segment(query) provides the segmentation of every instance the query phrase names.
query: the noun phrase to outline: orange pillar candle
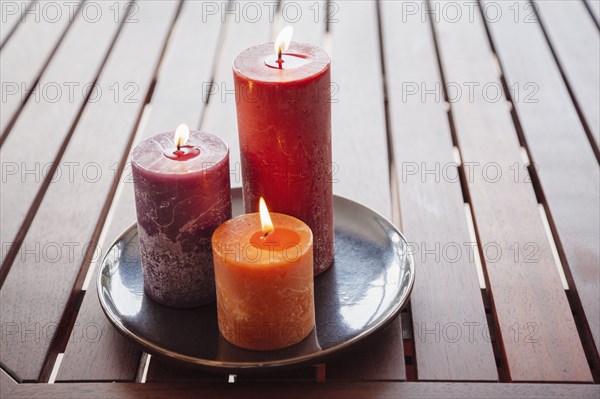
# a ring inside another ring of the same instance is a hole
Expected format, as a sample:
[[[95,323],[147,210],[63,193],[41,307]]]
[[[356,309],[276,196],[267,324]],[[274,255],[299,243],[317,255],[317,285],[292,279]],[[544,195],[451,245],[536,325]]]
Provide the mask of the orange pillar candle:
[[[227,341],[242,348],[256,350],[272,350],[284,348],[299,342],[311,333],[315,323],[313,269],[313,236],[309,227],[300,220],[290,216],[276,213],[270,215],[261,197],[260,213],[246,214],[230,220],[218,227],[212,237],[213,257],[214,261],[219,331]]]

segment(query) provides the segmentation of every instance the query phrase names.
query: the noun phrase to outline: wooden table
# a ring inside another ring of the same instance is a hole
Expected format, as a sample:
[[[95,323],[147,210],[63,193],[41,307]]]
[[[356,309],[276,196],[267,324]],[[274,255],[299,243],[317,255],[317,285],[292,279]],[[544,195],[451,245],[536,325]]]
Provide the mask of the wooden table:
[[[550,1],[318,1],[138,1],[129,7],[127,1],[1,1],[1,236],[2,246],[1,289],[0,390],[2,398],[75,398],[223,396],[307,397],[311,395],[338,397],[600,397],[600,291],[600,171],[600,3],[596,0]],[[97,266],[110,243],[135,220],[129,153],[135,142],[157,132],[171,130],[181,122],[221,135],[230,144],[232,185],[242,185],[231,66],[236,54],[250,45],[270,41],[284,24],[294,24],[296,40],[322,44],[332,56],[334,192],[362,203],[392,219],[410,240],[418,275],[409,305],[389,328],[331,362],[290,372],[255,377],[214,375],[170,365],[143,353],[115,331],[101,311],[95,287]]]

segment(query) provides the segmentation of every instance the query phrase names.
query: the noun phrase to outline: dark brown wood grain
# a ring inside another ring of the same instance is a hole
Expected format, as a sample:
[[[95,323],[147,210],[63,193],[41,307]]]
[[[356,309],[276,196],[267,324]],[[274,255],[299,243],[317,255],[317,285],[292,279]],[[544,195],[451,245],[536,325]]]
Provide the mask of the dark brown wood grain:
[[[334,192],[370,207],[390,219],[392,214],[389,173],[389,161],[387,155],[387,132],[383,94],[383,83],[378,31],[377,4],[370,1],[355,1],[351,2],[336,2],[336,12],[330,14],[330,43],[325,44],[332,58],[332,123]],[[405,380],[405,369],[400,322],[399,318],[392,329],[378,336],[380,342],[376,344],[374,340],[361,351],[356,351],[344,361],[327,363],[327,379],[380,379]]]
[[[235,13],[229,13],[223,32],[222,42],[220,44],[219,60],[215,70],[211,94],[201,124],[201,129],[219,136],[230,146],[230,175],[232,187],[241,187],[242,182],[236,114],[232,64],[236,56],[243,50],[251,46],[271,40],[271,32],[272,26],[269,16],[268,7],[263,7],[258,21],[253,18],[239,17],[237,22]],[[230,9],[242,9],[242,3],[237,1],[226,7]],[[227,6],[223,3],[219,3],[219,10]],[[221,19],[220,14],[212,17]]]
[[[57,2],[52,5],[53,10],[46,13],[42,10],[43,3],[37,4],[38,9],[37,14],[28,15],[20,27],[2,49],[2,56],[0,60],[0,80],[5,97],[0,103],[0,133],[3,141],[13,118],[19,110],[26,96],[25,92],[33,89],[36,81],[44,70],[50,58],[60,43],[61,38],[70,24],[71,20],[76,20],[81,15],[76,12],[80,0],[68,3],[62,2]]]
[[[506,104],[481,15],[470,11],[462,4],[458,20],[442,17],[435,25],[446,83],[452,83],[463,89],[462,96],[452,92],[452,112],[465,170],[466,179],[480,245],[484,259],[487,281],[509,376],[512,381],[592,381],[589,368],[541,219],[533,187],[523,168],[518,138]],[[511,37],[510,44],[513,48],[526,40],[522,32]],[[466,83],[476,85],[470,96]],[[536,68],[537,74],[551,65]],[[492,84],[497,91],[484,90]],[[432,2],[433,6],[442,7],[440,2]],[[528,24],[533,29],[540,29],[536,24]],[[529,46],[523,47],[529,54],[532,50]],[[521,62],[526,56],[523,52]]]
[[[111,200],[116,184],[115,167],[125,156],[159,61],[179,2],[143,2],[138,10],[136,23],[126,23],[99,78],[99,87],[108,87],[115,83],[125,91],[129,82],[139,91],[127,101],[123,92],[116,98],[108,92],[85,109],[61,162],[79,166],[71,180],[64,176],[50,185],[23,243],[28,249],[38,246],[42,249],[33,253],[39,257],[17,257],[0,291],[2,309],[1,320],[3,324],[16,323],[22,331],[29,331],[24,340],[20,334],[13,334],[0,342],[0,360],[19,380],[28,381],[43,379],[61,345],[57,331],[61,332],[61,322],[65,321],[78,294],[93,254],[88,248],[94,249],[98,235],[98,223],[102,223],[106,215],[106,201]],[[57,249],[57,253],[45,252],[47,246]],[[85,335],[75,338],[86,339]]]
[[[535,1],[539,16],[554,51],[581,113],[590,132],[597,149],[600,144],[600,84],[600,36],[594,23],[590,18],[583,2],[568,3],[564,1]]]
[[[104,383],[24,384],[17,386],[7,394],[6,399],[62,398],[67,399],[100,398],[104,399],[117,398],[147,398],[151,399],[166,398],[173,399],[195,397],[206,397],[233,398],[244,397],[279,398],[283,397],[290,398],[320,397],[349,399],[354,398],[445,398],[506,398],[515,399],[528,398],[533,399],[570,398],[593,399],[598,397],[600,389],[597,385],[569,384],[560,385],[540,384],[449,383],[366,382],[331,382],[323,384],[313,383],[272,382],[268,384],[260,382],[237,383],[233,384],[202,382],[178,382],[176,383],[118,383],[110,384]]]
[[[491,47],[477,4],[432,2],[437,12],[425,14],[426,0],[380,3],[386,80],[382,78],[376,2],[282,1],[278,11],[293,19],[300,6],[302,18],[294,23],[296,39],[323,45],[332,55],[335,192],[362,203],[395,220],[414,245],[417,279],[411,300],[412,321],[406,313],[381,332],[323,365],[254,377],[238,376],[236,384],[227,384],[227,376],[186,369],[151,358],[146,383],[131,383],[139,375],[141,349],[122,338],[104,317],[97,300],[94,268],[111,241],[136,219],[129,169],[117,180],[132,143],[183,122],[222,136],[231,146],[233,186],[242,184],[230,63],[243,48],[270,40],[287,21],[280,14],[271,25],[266,8],[260,22],[245,20],[242,3],[238,3],[239,22],[221,23],[222,13],[204,15],[201,1],[186,1],[173,27],[179,4],[169,0],[162,3],[140,1],[133,23],[125,25],[103,70],[102,62],[118,29],[113,10],[104,11],[108,19],[89,25],[80,17],[73,22],[23,23],[5,40],[14,23],[1,24],[2,83],[18,79],[33,83],[91,82],[100,74],[101,98],[84,106],[79,90],[75,101],[37,102],[2,101],[0,157],[30,170],[61,159],[61,174],[54,183],[29,177],[2,183],[2,260],[7,254],[4,244],[17,236],[26,240],[11,269],[0,270],[1,323],[0,364],[20,381],[46,380],[58,352],[65,352],[55,384],[18,384],[0,368],[0,398],[223,397],[375,397],[504,398],[600,397],[598,384],[547,384],[543,382],[592,382],[579,334],[594,344],[587,359],[597,358],[600,341],[600,170],[589,141],[597,143],[600,128],[597,25],[600,11],[598,0],[536,2],[544,25],[542,30],[528,1],[481,1],[501,8],[503,18],[487,22],[493,43]],[[455,164],[451,139],[461,149],[464,194],[473,212],[491,303],[491,348]],[[562,287],[535,197],[545,206],[567,276],[578,330]],[[537,167],[532,185],[521,158],[521,144]],[[515,106],[515,126],[500,85],[502,71]],[[399,187],[389,186],[388,138]],[[442,77],[452,94],[450,126],[445,110]],[[518,384],[439,382],[499,379]],[[84,245],[96,241],[101,244],[93,259]],[[323,32],[328,9],[331,13],[330,34]],[[82,288],[88,268],[92,279],[85,294]],[[441,53],[442,76],[436,63],[436,43]],[[208,107],[203,101],[215,74]],[[384,105],[384,82],[387,86],[388,125]],[[502,70],[496,68],[493,50],[497,53]],[[150,106],[143,106],[154,86]],[[56,2],[58,7],[72,7],[69,2]],[[589,140],[580,119],[589,126]],[[417,379],[436,382],[396,382]],[[99,4],[107,10],[114,1]],[[126,0],[116,0],[123,11]],[[20,114],[13,126],[10,116]],[[169,45],[161,56],[172,28]]]
[[[400,207],[403,232],[412,244],[417,275],[411,301],[418,380],[458,380],[469,381],[498,379],[491,343],[486,338],[488,329],[474,261],[474,249],[469,246],[470,239],[468,231],[457,165],[453,157],[453,147],[429,21],[420,14],[412,15],[405,12],[407,3],[395,2],[381,2],[388,99],[395,158],[396,175],[399,181]],[[409,4],[419,8],[426,6],[423,1]]]
[[[184,3],[177,21],[177,25],[165,54],[152,98],[147,108],[148,118],[135,141],[138,141],[163,131],[174,130],[179,123],[186,122],[191,128],[196,128],[199,122],[204,108],[203,91],[207,90],[206,83],[210,82],[213,65],[212,60],[217,49],[219,33],[221,26],[220,20],[214,17],[202,25],[197,22],[202,19],[203,2],[198,1]],[[92,325],[102,331],[102,335],[93,343],[82,340],[72,340],[68,343],[58,376],[56,381],[109,380],[133,380],[137,374],[141,350],[121,336],[112,326],[103,313],[98,302],[96,287],[96,272],[92,270],[92,276],[79,313],[76,322],[80,326]],[[135,204],[130,170],[127,166],[120,182],[107,221],[104,227],[102,244],[103,252],[107,251],[110,244],[127,228],[135,222]]]
[[[600,170],[569,95],[541,31],[536,23],[514,22],[513,18],[502,18],[496,23],[488,25],[509,86],[531,82],[539,89],[533,101],[513,101],[531,159],[536,165],[537,176],[543,192],[544,206],[560,244],[564,266],[568,266],[567,275],[570,287],[577,292],[597,351],[600,347],[600,246]],[[590,85],[598,81],[598,69],[580,72],[588,77]],[[588,39],[596,44],[597,53],[598,35]],[[570,43],[574,48],[583,44]],[[576,29],[584,29],[581,22]],[[569,15],[566,10],[561,19]],[[550,8],[540,8],[541,13]],[[597,86],[595,95],[599,96]],[[587,62],[582,58],[580,62]]]
[[[96,280],[98,263],[94,262],[90,268],[90,281],[85,293],[82,304],[76,319],[70,339],[65,349],[64,354],[56,380],[61,381],[126,381],[135,379],[141,356],[141,349],[124,338],[112,325],[101,310],[97,295]],[[123,202],[121,198],[126,188],[121,188],[117,193],[106,222],[100,242],[102,254],[95,261],[100,261],[109,248],[110,244],[135,221],[135,211],[130,209],[133,205],[127,201]]]
[[[332,124],[334,193],[347,197],[373,209],[387,217],[391,217],[391,199],[389,183],[389,164],[387,154],[387,140],[379,42],[376,3],[369,1],[337,2],[336,22],[330,23],[331,40],[326,46],[332,59]]]
[[[35,210],[36,195],[41,195],[49,177],[51,163],[55,161],[79,116],[80,111],[86,106],[86,85],[92,86],[110,49],[121,22],[115,22],[109,8],[111,4],[104,3],[101,8],[105,16],[94,23],[89,22],[82,18],[76,19],[59,49],[49,64],[32,98],[24,107],[9,136],[0,149],[0,154],[3,164],[3,189],[0,194],[2,205],[2,228],[0,232],[0,241],[2,245],[2,264],[6,259],[10,248],[21,238],[17,236],[29,213]],[[94,46],[88,45],[91,37],[95,42]],[[109,87],[104,87],[105,95],[109,95]],[[13,54],[6,54],[6,58],[13,57]],[[125,5],[125,1],[114,3]],[[2,63],[6,59],[3,52]],[[14,37],[15,42],[21,37]],[[60,170],[66,174],[67,170]]]
[[[405,380],[406,376],[403,340],[403,334],[400,316],[383,330],[361,342],[355,348],[351,348],[339,355],[326,362],[326,381],[342,380],[347,381],[398,381]]]

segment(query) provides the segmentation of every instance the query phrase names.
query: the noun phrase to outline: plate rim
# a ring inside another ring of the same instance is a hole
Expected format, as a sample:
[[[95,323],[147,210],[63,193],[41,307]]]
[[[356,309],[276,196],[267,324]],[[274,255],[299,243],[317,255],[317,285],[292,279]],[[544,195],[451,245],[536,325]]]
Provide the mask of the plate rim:
[[[286,368],[293,368],[326,359],[343,352],[382,330],[397,318],[409,301],[414,286],[415,276],[415,267],[413,255],[409,249],[409,243],[401,231],[389,220],[378,212],[362,204],[339,195],[334,195],[334,200],[344,201],[360,207],[384,221],[400,236],[407,249],[404,256],[409,267],[409,277],[405,295],[395,304],[387,317],[340,344],[305,355],[267,362],[232,362],[204,359],[175,352],[158,345],[151,341],[134,333],[122,323],[121,319],[112,313],[103,296],[102,275],[105,268],[106,260],[117,242],[121,240],[134,229],[137,229],[137,221],[127,228],[113,240],[108,250],[103,257],[97,272],[96,281],[97,295],[103,312],[116,329],[126,338],[135,342],[151,354],[167,361],[217,372],[261,371],[282,370]],[[238,191],[242,191],[242,188],[232,188],[231,192]]]

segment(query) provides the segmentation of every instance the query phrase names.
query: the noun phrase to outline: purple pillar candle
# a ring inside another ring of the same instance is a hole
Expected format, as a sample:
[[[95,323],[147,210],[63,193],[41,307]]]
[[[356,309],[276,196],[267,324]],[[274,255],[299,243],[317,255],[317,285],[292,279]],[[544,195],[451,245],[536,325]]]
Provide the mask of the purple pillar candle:
[[[214,267],[212,257],[211,236],[216,228],[231,217],[231,202],[228,147],[224,141],[214,135],[203,132],[189,132],[186,125],[180,125],[175,132],[162,133],[140,142],[132,152],[132,169],[134,182],[138,227],[145,293],[154,300],[168,306],[187,308],[205,304],[215,299]]]

